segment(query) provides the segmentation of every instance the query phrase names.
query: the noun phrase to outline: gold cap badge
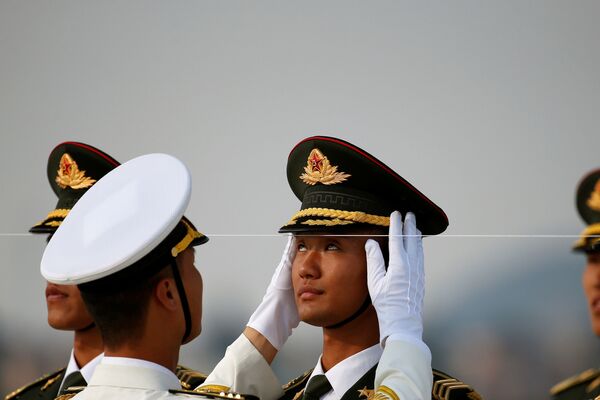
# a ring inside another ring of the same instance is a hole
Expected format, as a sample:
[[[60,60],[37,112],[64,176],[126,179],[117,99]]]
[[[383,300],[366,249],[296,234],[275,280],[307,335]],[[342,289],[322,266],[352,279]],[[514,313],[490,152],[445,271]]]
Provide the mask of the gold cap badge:
[[[589,199],[588,199],[586,204],[587,204],[589,208],[595,211],[600,211],[600,178],[595,185],[594,190],[591,194]]]
[[[92,186],[97,180],[85,176],[85,171],[80,171],[76,162],[68,153],[64,153],[61,158],[59,164],[59,168],[57,172],[56,183],[63,189],[70,187],[73,189],[83,189]]]
[[[307,160],[307,164],[304,169],[305,173],[300,176],[300,179],[305,183],[309,185],[315,185],[317,182],[325,185],[333,185],[344,181],[352,175],[350,175],[343,172],[337,172],[337,166],[332,166],[327,157],[318,149],[316,148],[311,151]]]

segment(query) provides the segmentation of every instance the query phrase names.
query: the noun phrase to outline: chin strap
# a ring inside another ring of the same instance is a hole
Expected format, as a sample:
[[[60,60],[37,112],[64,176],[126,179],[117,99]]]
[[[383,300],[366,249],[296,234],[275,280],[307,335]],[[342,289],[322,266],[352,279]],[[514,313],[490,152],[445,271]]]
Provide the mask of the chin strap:
[[[96,327],[96,326],[95,322],[91,322],[90,324],[81,329],[77,330],[79,332],[84,332]]]
[[[191,331],[191,315],[187,298],[186,294],[181,277],[178,270],[176,259],[173,259],[171,263],[173,274],[176,285],[182,305],[185,321],[185,332],[181,343],[185,343],[189,336]]]
[[[328,329],[334,329],[339,328],[345,325],[354,320],[367,310],[367,309],[371,304],[371,299],[368,293],[365,299],[359,309],[347,318],[343,320],[342,321],[326,327],[324,328]]]

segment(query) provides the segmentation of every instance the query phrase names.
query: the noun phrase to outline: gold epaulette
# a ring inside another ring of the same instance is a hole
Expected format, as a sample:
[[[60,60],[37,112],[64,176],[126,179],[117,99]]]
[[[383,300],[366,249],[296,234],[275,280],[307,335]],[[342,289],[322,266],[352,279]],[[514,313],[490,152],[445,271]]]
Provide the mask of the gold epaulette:
[[[203,389],[191,391],[192,390],[174,390],[172,389],[168,391],[173,394],[183,394],[197,396],[201,396],[206,398],[215,399],[224,399],[247,400],[259,400],[258,397],[251,395],[243,394],[227,391],[219,391],[207,390]]]
[[[303,383],[309,378],[312,373],[313,369],[310,369],[306,371],[301,375],[293,379],[284,385],[283,384],[282,388],[284,392],[291,390],[292,390]]]
[[[199,386],[206,380],[207,375],[191,369],[184,366],[178,365],[176,369],[176,375],[180,381],[182,388],[186,390],[192,390]]]
[[[482,400],[482,396],[469,385],[440,371],[433,369],[433,380],[432,399],[437,400],[457,400],[461,399],[470,400]]]
[[[65,371],[65,367],[61,369],[52,373],[44,375],[32,382],[10,393],[5,396],[4,400],[9,400],[24,392],[24,391],[37,385],[41,385],[40,391],[44,391],[45,390],[59,379],[61,378],[61,374]]]
[[[595,380],[600,377],[600,370],[594,369],[589,369],[575,376],[566,379],[560,382],[554,386],[550,389],[550,395],[554,396],[571,388],[579,385],[585,383]]]

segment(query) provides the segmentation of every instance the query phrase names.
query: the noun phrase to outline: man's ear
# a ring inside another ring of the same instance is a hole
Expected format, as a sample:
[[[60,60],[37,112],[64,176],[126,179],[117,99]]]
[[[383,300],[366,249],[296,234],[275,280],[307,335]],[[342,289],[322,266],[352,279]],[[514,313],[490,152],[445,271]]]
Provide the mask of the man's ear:
[[[159,304],[169,310],[179,310],[179,298],[177,294],[177,289],[174,280],[171,278],[164,278],[159,280],[154,289],[154,296]]]

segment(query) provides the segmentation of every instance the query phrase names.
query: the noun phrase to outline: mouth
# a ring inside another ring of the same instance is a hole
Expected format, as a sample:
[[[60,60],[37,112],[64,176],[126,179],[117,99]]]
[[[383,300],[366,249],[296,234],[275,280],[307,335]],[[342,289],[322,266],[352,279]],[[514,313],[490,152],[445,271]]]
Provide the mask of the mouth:
[[[303,286],[297,293],[297,297],[302,300],[311,300],[316,298],[324,293],[324,291],[310,286]]]
[[[68,297],[67,294],[61,291],[55,286],[50,284],[46,287],[45,296],[46,296],[46,300],[50,302],[53,301],[59,301]]]
[[[592,313],[597,315],[600,314],[600,296],[596,296],[598,297],[593,298],[591,302],[590,303],[590,309],[592,312]]]

